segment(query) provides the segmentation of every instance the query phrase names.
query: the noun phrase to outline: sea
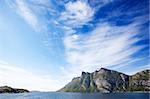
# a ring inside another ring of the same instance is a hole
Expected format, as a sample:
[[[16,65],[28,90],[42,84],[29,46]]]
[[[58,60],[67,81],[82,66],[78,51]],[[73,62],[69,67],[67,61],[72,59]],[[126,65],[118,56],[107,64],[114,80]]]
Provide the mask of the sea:
[[[4,94],[0,94],[0,99],[150,99],[149,94],[150,96],[150,93],[71,93],[55,92],[29,92],[31,93],[27,93],[11,94],[6,93]]]

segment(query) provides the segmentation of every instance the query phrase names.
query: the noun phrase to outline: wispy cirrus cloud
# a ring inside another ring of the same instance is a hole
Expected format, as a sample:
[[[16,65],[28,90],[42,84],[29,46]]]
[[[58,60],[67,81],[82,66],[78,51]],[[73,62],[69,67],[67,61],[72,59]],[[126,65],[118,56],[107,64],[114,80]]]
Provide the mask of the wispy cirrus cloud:
[[[88,35],[81,34],[77,35],[77,34],[67,36],[64,40],[64,44],[66,49],[66,58],[69,63],[73,65],[72,66],[71,70],[74,71],[78,71],[79,74],[82,70],[93,72],[91,71],[93,71],[100,68],[101,66],[106,67],[110,66],[114,66],[118,65],[119,66],[124,64],[125,63],[129,63],[131,59],[132,60],[136,60],[136,58],[131,56],[140,50],[146,47],[142,45],[140,46],[132,46],[136,43],[143,39],[143,38],[134,37],[140,32],[138,24],[136,22],[126,26],[115,26],[105,23],[98,25],[92,32],[88,33]]]
[[[97,23],[95,28],[94,26],[92,30],[87,33],[79,33],[78,30],[73,29],[69,31],[70,33],[70,34],[65,35],[64,40],[65,51],[66,59],[69,64],[71,64],[71,67],[70,65],[66,68],[61,67],[61,69],[64,73],[66,75],[71,72],[74,72],[73,75],[69,75],[69,77],[72,76],[72,77],[80,75],[81,71],[89,71],[91,72],[100,68],[101,67],[107,67],[115,70],[121,68],[131,66],[131,64],[135,63],[134,66],[138,61],[143,61],[148,59],[148,57],[147,57],[143,59],[143,57],[134,56],[136,53],[140,54],[140,51],[144,49],[149,45],[145,44],[136,44],[146,39],[144,37],[140,36],[143,31],[145,32],[145,29],[143,29],[143,24],[145,24],[149,21],[148,19],[148,15],[143,12],[147,12],[147,8],[141,7],[141,9],[139,9],[136,4],[132,9],[134,10],[134,11],[127,9],[127,12],[123,11],[129,5],[126,5],[126,3],[119,6],[118,5],[119,9],[113,8],[116,10],[105,9],[102,13],[100,8],[98,14],[103,15],[96,19]],[[84,25],[90,24],[85,22]],[[147,35],[147,32],[144,34]],[[114,1],[109,1],[112,2]]]
[[[61,13],[60,18],[60,20],[64,22],[65,25],[74,26],[72,27],[76,26],[80,26],[91,20],[92,20],[92,18],[94,14],[94,9],[91,7],[90,7],[88,3],[84,2],[79,0],[80,1],[73,2],[69,2],[66,4],[65,5],[65,11]]]
[[[57,30],[58,28],[62,30],[63,34],[61,35],[55,31],[50,31],[50,33],[48,33],[47,38],[52,39],[57,37],[59,39],[60,37],[64,45],[65,53],[64,53],[66,57],[65,58],[67,62],[71,65],[72,65],[74,71],[74,66],[79,67],[81,71],[82,70],[92,71],[92,70],[100,67],[97,65],[106,66],[115,65],[132,60],[132,54],[133,54],[144,48],[144,46],[132,46],[135,45],[133,44],[142,40],[142,38],[134,37],[135,36],[139,34],[141,26],[140,22],[146,20],[142,19],[146,17],[142,17],[139,15],[135,17],[129,18],[126,20],[130,20],[131,24],[122,26],[118,26],[116,25],[110,24],[108,20],[115,18],[114,20],[118,19],[120,21],[125,18],[119,18],[117,17],[128,15],[126,16],[130,16],[136,14],[146,9],[140,9],[136,8],[134,13],[133,11],[121,12],[127,5],[125,4],[118,6],[119,8],[108,13],[108,16],[105,17],[100,19],[96,20],[98,24],[96,24],[93,30],[86,34],[78,33],[78,30],[73,28],[83,27],[81,26],[85,25],[89,25],[89,21],[93,21],[94,15],[98,12],[96,11],[101,11],[101,8],[108,4],[117,1],[109,0],[101,0],[103,1],[95,0],[88,0],[68,1],[66,0],[61,2],[57,1],[55,2],[56,6],[53,5],[51,1],[44,0],[44,2],[37,1],[39,2],[34,2],[34,0],[29,1],[33,4],[34,7],[29,7],[29,3],[22,1],[16,0],[17,7],[19,10],[21,14],[27,21],[27,22],[36,27],[39,21],[37,17],[38,15],[42,15],[46,17],[46,21],[47,21],[45,25],[46,27],[52,24],[55,28]],[[47,45],[50,45],[51,40],[47,40],[43,42]],[[58,10],[59,6],[64,6],[64,10]],[[47,17],[45,15],[46,11],[50,16]],[[37,15],[37,9],[40,9]],[[51,34],[55,34],[55,37],[51,35]],[[106,11],[102,13],[107,13],[107,11]]]
[[[46,5],[48,4],[48,0],[44,0],[43,2],[39,1],[36,2],[33,0],[28,1],[24,0],[16,0],[12,1],[6,0],[6,4],[8,4],[10,8],[14,9],[30,26],[37,32],[45,31],[49,30],[47,29],[47,25],[46,22],[41,22],[44,20],[40,18],[41,11],[43,13],[44,13],[43,9],[44,5],[45,7],[49,7]],[[43,14],[42,14],[43,16],[45,15]]]
[[[100,0],[102,1],[96,0],[79,0],[72,2],[72,1],[65,3],[64,4],[65,10],[61,12],[60,17],[59,15],[59,20],[57,20],[61,22],[65,25],[69,27],[75,28],[80,27],[82,27],[84,25],[88,25],[90,21],[92,21],[95,14],[98,10],[99,9],[107,4],[109,4],[109,3],[113,1],[111,0]]]
[[[37,28],[39,25],[37,17],[33,12],[28,6],[24,0],[16,0],[15,4],[16,2],[16,6],[14,7],[17,7],[18,12],[27,22],[29,24],[35,29],[37,29]]]

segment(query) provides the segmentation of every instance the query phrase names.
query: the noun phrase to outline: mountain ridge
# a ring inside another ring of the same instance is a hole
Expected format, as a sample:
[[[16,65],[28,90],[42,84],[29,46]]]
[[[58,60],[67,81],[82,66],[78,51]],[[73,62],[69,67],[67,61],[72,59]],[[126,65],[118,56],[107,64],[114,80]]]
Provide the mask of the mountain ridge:
[[[138,72],[136,74],[132,75],[128,75],[117,71],[104,68],[99,69],[101,70],[96,70],[96,71],[91,73],[87,72],[82,72],[81,76],[73,78],[71,82],[70,82],[61,89],[58,91],[63,92],[125,92],[142,91],[150,91],[150,81],[149,74],[150,76],[150,71],[149,69]]]

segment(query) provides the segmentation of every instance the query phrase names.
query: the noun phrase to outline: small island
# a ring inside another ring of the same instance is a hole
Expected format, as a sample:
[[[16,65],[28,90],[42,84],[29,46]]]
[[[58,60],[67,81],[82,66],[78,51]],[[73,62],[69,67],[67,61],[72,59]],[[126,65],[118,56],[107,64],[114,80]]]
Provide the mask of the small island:
[[[28,93],[29,91],[25,89],[12,88],[8,86],[1,86],[0,89],[0,93]]]

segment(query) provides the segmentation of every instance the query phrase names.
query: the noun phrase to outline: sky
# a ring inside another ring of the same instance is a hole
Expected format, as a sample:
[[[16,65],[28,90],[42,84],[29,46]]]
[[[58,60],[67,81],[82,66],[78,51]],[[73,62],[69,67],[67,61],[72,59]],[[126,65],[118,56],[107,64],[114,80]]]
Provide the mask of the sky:
[[[29,90],[48,91],[55,91],[61,88],[75,77],[80,76],[82,71],[89,72],[93,72],[100,69],[101,67],[119,71],[127,74],[131,75],[139,71],[150,68],[149,61],[149,0],[1,0],[0,3],[0,86],[7,85],[13,87],[20,88],[24,88]]]

